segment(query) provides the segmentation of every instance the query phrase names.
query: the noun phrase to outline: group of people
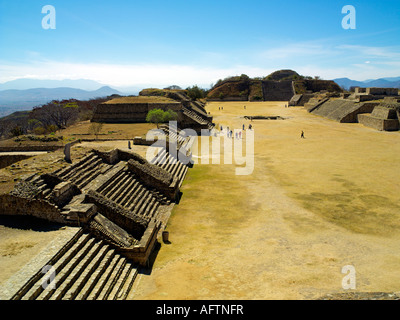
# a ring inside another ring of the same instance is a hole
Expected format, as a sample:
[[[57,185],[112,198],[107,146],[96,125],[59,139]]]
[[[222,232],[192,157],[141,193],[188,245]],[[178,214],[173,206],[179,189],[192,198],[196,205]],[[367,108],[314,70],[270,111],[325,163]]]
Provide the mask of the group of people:
[[[228,138],[233,138],[233,131],[227,125],[226,130],[226,134]],[[242,139],[242,131],[237,131],[239,132],[235,132],[235,138],[238,139]],[[222,125],[220,125],[220,132],[222,133],[224,130]],[[242,129],[244,132],[245,128],[245,124],[242,125]],[[253,125],[249,124],[249,130],[252,130],[252,126]]]

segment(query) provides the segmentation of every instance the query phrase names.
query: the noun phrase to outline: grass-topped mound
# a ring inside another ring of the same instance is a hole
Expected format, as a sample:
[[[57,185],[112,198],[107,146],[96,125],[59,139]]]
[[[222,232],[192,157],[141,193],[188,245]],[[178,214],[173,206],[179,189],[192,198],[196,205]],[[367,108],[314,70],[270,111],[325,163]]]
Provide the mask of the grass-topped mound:
[[[272,101],[278,97],[278,101],[289,101],[294,94],[302,94],[308,92],[319,92],[323,90],[331,92],[342,92],[342,90],[334,81],[328,80],[323,80],[319,77],[303,76],[292,70],[285,69],[276,71],[265,77],[261,77],[251,78],[244,74],[238,76],[228,77],[222,80],[218,80],[216,84],[208,91],[207,100],[236,101]],[[293,89],[291,84],[293,84]]]
[[[130,96],[126,97],[121,97],[109,100],[103,104],[126,104],[147,103],[175,103],[176,101],[170,98],[163,96]]]

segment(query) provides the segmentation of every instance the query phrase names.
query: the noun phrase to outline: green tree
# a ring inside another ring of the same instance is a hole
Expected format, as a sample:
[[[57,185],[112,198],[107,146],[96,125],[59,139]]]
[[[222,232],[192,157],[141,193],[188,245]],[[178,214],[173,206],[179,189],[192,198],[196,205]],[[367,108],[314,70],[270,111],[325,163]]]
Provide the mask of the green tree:
[[[207,90],[201,88],[196,85],[194,85],[194,86],[186,88],[187,92],[187,95],[193,100],[205,98],[207,95]]]
[[[164,111],[161,109],[153,109],[148,112],[148,113],[146,117],[146,122],[153,123],[157,125],[157,128],[159,128],[159,124],[174,120],[177,120],[177,115],[174,111],[170,110]]]
[[[169,109],[165,112],[164,111],[164,116],[163,120],[164,124],[166,122],[173,121],[177,120],[178,116],[177,113]]]

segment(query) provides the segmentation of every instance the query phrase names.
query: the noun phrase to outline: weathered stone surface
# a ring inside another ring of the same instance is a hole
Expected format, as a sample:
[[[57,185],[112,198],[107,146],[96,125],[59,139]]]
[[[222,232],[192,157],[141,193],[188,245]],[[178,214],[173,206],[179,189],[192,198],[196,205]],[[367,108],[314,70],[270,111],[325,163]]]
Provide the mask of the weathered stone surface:
[[[117,225],[102,215],[98,214],[92,219],[88,225],[88,230],[98,238],[103,239],[117,247],[127,248],[133,245],[136,241],[131,235],[122,228]]]
[[[99,212],[114,223],[120,227],[128,231],[134,238],[139,240],[142,236],[147,227],[148,223],[145,219],[132,213],[116,203],[108,199],[99,193],[91,190],[86,194],[85,202],[94,203],[97,207]]]
[[[32,200],[36,198],[37,195],[41,192],[37,186],[31,182],[27,182],[23,180],[17,183],[14,188],[10,193],[11,196],[13,196]]]
[[[73,162],[71,160],[71,143],[69,143],[65,145],[64,149],[64,153],[65,157],[64,160],[69,163]]]

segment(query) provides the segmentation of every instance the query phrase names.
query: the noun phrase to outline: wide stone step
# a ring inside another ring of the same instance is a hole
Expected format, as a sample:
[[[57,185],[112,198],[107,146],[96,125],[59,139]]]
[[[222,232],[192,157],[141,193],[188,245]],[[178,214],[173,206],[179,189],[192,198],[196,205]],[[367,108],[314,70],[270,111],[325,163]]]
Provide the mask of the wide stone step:
[[[76,174],[72,177],[69,179],[79,186],[85,179],[89,179],[93,174],[99,170],[99,166],[104,162],[101,161],[103,160],[99,158],[94,162],[87,166],[83,172],[82,171],[76,172]]]
[[[87,166],[94,161],[96,161],[99,157],[93,153],[91,153],[76,164],[72,165],[68,168],[63,173],[59,174],[59,177],[63,178],[64,180],[68,180],[75,175],[76,175],[76,172],[80,172]]]
[[[36,289],[32,289],[38,282],[40,287],[42,283],[41,279],[43,278],[42,268],[41,268],[20,288],[12,298],[12,300],[19,300],[24,298],[29,300],[29,295],[30,297],[35,290]],[[53,265],[68,252],[68,251],[81,237],[83,233],[83,229],[79,229],[76,233],[57,253],[48,261],[46,265]]]
[[[90,276],[90,278],[88,279],[83,287],[79,293],[75,298],[75,300],[83,300],[87,299],[92,292],[104,273],[107,268],[110,264],[115,256],[115,250],[113,249],[109,249],[97,268]]]
[[[134,209],[134,213],[139,215],[142,216],[145,209],[152,197],[152,196],[150,191],[145,189],[144,191],[145,191],[136,204],[133,209]]]
[[[131,269],[129,274],[127,277],[123,286],[116,297],[117,300],[126,300],[133,286],[133,285],[138,273],[138,268],[131,264],[131,263],[127,263],[131,265],[130,267]]]
[[[98,191],[99,192],[103,195],[106,196],[110,190],[116,186],[119,182],[124,173],[123,171],[119,171],[110,181],[108,184],[102,186]]]
[[[133,211],[134,209],[137,205],[140,200],[147,190],[141,185],[139,185],[138,192],[139,193],[135,193],[135,197],[134,197],[132,202],[131,203],[128,208],[128,210]]]
[[[113,194],[112,194],[108,197],[113,201],[117,202],[116,198],[117,200],[125,190],[126,191],[127,186],[131,180],[131,178],[128,172],[126,172],[124,177],[119,184],[119,187],[114,190]]]
[[[102,260],[106,254],[110,246],[102,244],[104,245],[100,245],[101,248],[85,268],[82,273],[79,274],[79,276],[73,284],[65,294],[62,299],[65,300],[73,300],[87,282],[91,275],[99,265]]]
[[[126,188],[125,192],[122,193],[120,197],[116,200],[116,202],[123,206],[125,206],[128,199],[131,194],[135,189],[135,185],[139,182],[133,177],[131,177],[130,181]]]
[[[135,200],[137,196],[140,192],[142,187],[138,180],[137,180],[132,189],[134,191],[130,193],[129,192],[126,199],[123,205],[124,207],[129,209]]]
[[[115,195],[119,189],[120,190],[123,186],[123,185],[125,182],[129,177],[124,173],[124,174],[120,176],[117,182],[114,186],[114,187],[110,189],[107,193],[103,194],[106,195],[104,196],[110,199],[114,197],[112,196]]]
[[[50,298],[54,293],[57,289],[57,285],[59,287],[68,276],[83,257],[87,254],[94,244],[95,240],[90,237],[89,239],[79,250],[56,275],[55,282],[56,288],[54,289],[49,286],[44,290],[40,294],[36,299],[39,300],[46,300]]]
[[[157,165],[162,164],[165,159],[167,154],[166,155],[166,150],[163,148],[151,161],[152,164],[156,164]]]
[[[115,268],[120,260],[123,259],[120,255],[116,254],[115,253],[110,262],[106,267],[104,271],[101,275],[99,279],[93,288],[90,293],[86,298],[88,300],[97,300],[102,291],[104,290],[110,278],[113,274]]]
[[[120,274],[118,278],[115,282],[111,291],[107,299],[110,300],[116,300],[118,295],[118,294],[122,288],[131,270],[131,265],[128,263],[126,263]]]
[[[113,289],[115,284],[124,268],[126,263],[126,259],[124,257],[120,257],[120,258],[114,268],[112,274],[107,280],[102,290],[99,295],[98,294],[97,300],[107,300],[110,294]]]
[[[136,213],[139,215],[144,217],[147,209],[153,199],[152,193],[148,191],[141,201],[141,203],[140,201],[135,209],[137,209]]]
[[[97,178],[100,174],[104,174],[109,170],[110,170],[112,166],[109,166],[111,165],[105,163],[101,163],[99,167],[95,170],[93,172],[90,176],[85,178],[85,180],[80,183],[79,186],[82,189],[86,187],[90,182]]]
[[[63,282],[55,291],[55,292],[50,298],[50,300],[58,300],[63,299],[65,294],[71,287],[83,272],[88,265],[95,257],[103,245],[102,241],[94,244],[90,250],[80,261],[65,280]]]
[[[95,155],[94,153],[90,153],[90,154],[82,158],[78,163],[68,166],[63,169],[62,169],[56,173],[58,177],[65,179],[65,178],[71,171],[80,166],[94,157],[95,157]]]
[[[79,237],[77,241],[56,261],[52,265],[57,276],[60,272],[74,257],[90,239],[90,235],[86,234]],[[43,284],[46,276],[42,274],[42,277],[37,279],[37,280],[33,285],[29,291],[22,297],[22,300],[31,300],[35,299],[44,291]]]

